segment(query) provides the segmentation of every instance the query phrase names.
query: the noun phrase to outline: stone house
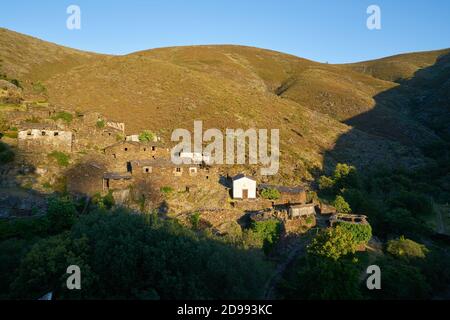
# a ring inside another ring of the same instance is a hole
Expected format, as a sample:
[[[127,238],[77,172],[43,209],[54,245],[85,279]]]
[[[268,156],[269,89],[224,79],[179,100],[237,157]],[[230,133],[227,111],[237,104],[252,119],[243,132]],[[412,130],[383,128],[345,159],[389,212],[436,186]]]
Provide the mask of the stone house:
[[[67,178],[67,188],[70,193],[79,194],[83,194],[91,196],[95,194],[103,189],[102,181],[106,168],[103,163],[94,160],[83,163],[81,163],[68,169],[68,171],[64,174]]]
[[[18,133],[18,145],[20,149],[26,152],[38,152],[38,153],[55,151],[59,151],[68,153],[72,152],[73,142],[74,137],[72,132],[59,130],[53,126],[38,124],[31,126],[27,129],[22,128]]]
[[[124,173],[108,172],[103,175],[103,191],[114,190],[121,190],[130,187],[133,182],[133,177],[128,173]]]
[[[160,186],[169,186],[179,190],[187,190],[194,187],[202,186],[206,188],[210,182],[218,180],[217,171],[213,168],[208,166],[195,164],[189,165],[182,164],[178,166],[168,159],[160,158],[154,159],[134,160],[130,162],[130,172],[135,179],[151,181]]]
[[[297,205],[293,205],[289,206],[288,213],[289,218],[292,219],[311,216],[316,214],[315,208],[315,204],[301,204]]]
[[[129,141],[121,141],[105,148],[104,153],[106,156],[110,165],[110,170],[121,172],[125,171],[130,173],[132,169],[131,165],[131,161],[137,160],[141,160],[156,159],[160,157],[168,156],[168,150],[163,148],[157,143],[144,143]]]
[[[246,176],[242,174],[233,177],[233,191],[232,189],[234,199],[256,199],[256,187],[257,185],[256,180],[251,177]]]

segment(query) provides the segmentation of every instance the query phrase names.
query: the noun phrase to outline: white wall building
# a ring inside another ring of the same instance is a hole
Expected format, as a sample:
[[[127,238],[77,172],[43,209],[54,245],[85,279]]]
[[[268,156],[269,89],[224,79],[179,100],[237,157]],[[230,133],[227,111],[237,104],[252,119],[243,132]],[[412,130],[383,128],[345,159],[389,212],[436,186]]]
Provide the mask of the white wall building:
[[[256,193],[257,185],[256,180],[250,177],[240,174],[242,175],[238,175],[233,178],[233,198],[236,199],[256,199]]]

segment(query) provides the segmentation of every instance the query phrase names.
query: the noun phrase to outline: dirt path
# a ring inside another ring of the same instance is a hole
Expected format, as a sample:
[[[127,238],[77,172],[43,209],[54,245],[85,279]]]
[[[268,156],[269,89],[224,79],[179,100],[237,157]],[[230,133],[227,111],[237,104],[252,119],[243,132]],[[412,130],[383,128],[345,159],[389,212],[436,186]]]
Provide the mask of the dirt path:
[[[290,250],[286,258],[278,263],[275,271],[266,283],[264,292],[264,296],[263,296],[265,300],[273,300],[275,297],[275,291],[279,282],[281,279],[283,274],[288,266],[298,258],[306,253],[306,246],[308,237],[306,235],[294,240],[290,245]]]

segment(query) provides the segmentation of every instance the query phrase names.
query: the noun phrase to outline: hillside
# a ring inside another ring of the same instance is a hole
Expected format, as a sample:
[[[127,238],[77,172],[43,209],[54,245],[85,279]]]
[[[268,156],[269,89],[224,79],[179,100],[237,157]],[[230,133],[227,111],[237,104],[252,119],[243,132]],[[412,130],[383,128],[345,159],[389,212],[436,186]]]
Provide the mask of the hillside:
[[[193,120],[204,120],[204,128],[281,128],[282,173],[279,179],[298,179],[306,176],[316,167],[331,167],[338,161],[345,161],[361,167],[370,167],[375,162],[412,166],[422,163],[423,159],[417,148],[439,140],[438,136],[421,116],[411,115],[411,93],[392,80],[409,79],[422,68],[431,66],[444,51],[399,56],[350,65],[327,65],[268,50],[237,46],[203,46],[164,48],[139,52],[124,56],[102,56],[65,48],[6,30],[0,29],[0,57],[3,62],[3,71],[25,83],[43,82],[49,103],[73,111],[98,111],[113,119],[126,122],[127,134],[149,129],[158,132],[167,142],[174,128],[192,128]],[[446,86],[439,93],[432,91],[435,102],[449,94]],[[24,94],[32,96],[33,90],[25,86]],[[441,74],[445,79],[448,87],[448,74]],[[438,71],[428,71],[435,75]]]
[[[64,47],[5,29],[0,27],[0,59],[2,66],[2,71],[12,77],[28,81],[42,81],[47,79],[54,74],[63,72],[73,67],[86,62],[93,58],[99,58],[101,55],[81,51]]]

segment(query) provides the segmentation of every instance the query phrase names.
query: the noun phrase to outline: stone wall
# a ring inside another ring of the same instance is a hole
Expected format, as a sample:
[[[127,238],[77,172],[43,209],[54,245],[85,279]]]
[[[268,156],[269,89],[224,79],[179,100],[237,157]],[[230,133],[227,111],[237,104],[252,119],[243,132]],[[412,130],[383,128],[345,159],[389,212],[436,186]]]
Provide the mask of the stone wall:
[[[18,136],[18,145],[20,149],[26,152],[35,152],[40,153],[44,152],[57,151],[65,152],[69,153],[72,152],[73,136],[71,132],[66,131],[50,130],[31,129],[19,131]]]

